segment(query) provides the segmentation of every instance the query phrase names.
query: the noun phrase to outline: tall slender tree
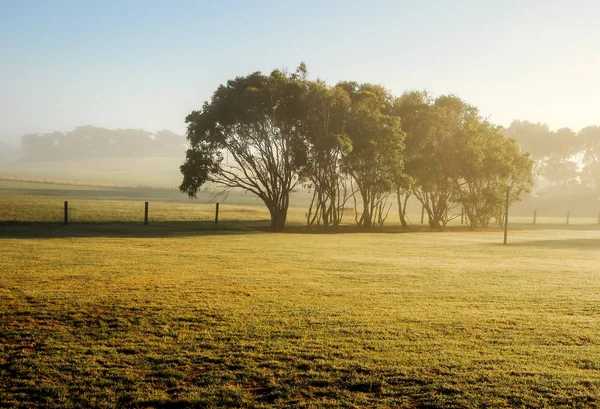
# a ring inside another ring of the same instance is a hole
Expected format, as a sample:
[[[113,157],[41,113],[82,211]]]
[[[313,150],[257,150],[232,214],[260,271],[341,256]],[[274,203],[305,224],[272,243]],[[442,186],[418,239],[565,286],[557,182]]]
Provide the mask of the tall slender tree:
[[[345,165],[348,172],[356,184],[362,204],[362,212],[358,213],[356,219],[357,224],[366,227],[370,227],[376,224],[382,225],[390,208],[387,204],[387,199],[393,189],[394,183],[403,171],[404,132],[402,131],[400,118],[392,114],[392,99],[388,92],[381,86],[348,82],[339,84],[350,95],[351,107],[346,129],[353,147],[345,159]]]
[[[350,106],[350,99],[347,93],[340,87],[329,87],[321,81],[307,82],[308,91],[307,102],[306,135],[308,152],[308,157],[302,173],[306,180],[308,187],[312,190],[313,196],[307,216],[307,225],[320,224],[326,227],[339,225],[343,216],[345,206],[351,194],[348,187],[348,175],[344,170],[342,160],[348,155],[352,148],[351,141],[345,132]]]

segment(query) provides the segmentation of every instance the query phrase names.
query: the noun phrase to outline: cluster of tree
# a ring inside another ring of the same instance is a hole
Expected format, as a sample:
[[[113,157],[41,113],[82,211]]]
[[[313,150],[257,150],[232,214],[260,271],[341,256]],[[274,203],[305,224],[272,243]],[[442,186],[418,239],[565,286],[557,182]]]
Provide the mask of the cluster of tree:
[[[502,135],[502,129],[484,120],[475,108],[452,94],[433,99],[425,92],[407,92],[396,99],[380,85],[343,82],[331,87],[321,81],[307,79],[305,67],[302,63],[295,73],[289,74],[277,70],[266,76],[259,72],[231,80],[217,89],[211,100],[187,117],[189,149],[181,169],[183,180],[180,189],[193,198],[203,186],[220,186],[224,191],[237,188],[253,193],[262,200],[270,211],[272,230],[284,228],[291,191],[301,185],[311,190],[313,199],[307,214],[307,225],[338,226],[349,204],[354,204],[356,224],[366,227],[383,224],[391,209],[390,199],[394,194],[398,203],[400,220],[406,227],[406,204],[411,196],[416,197],[426,210],[431,228],[441,229],[464,208],[470,227],[486,226],[493,218],[500,219],[507,185],[511,186],[511,200],[517,201],[532,185],[532,160],[521,152],[517,142]]]
[[[144,130],[126,129],[119,129],[113,130],[99,127],[87,126],[80,126],[69,132],[55,132],[43,134],[28,134],[22,136],[22,148],[25,161],[43,161],[76,160],[94,158],[143,157],[157,157],[182,156],[185,151],[185,138],[167,130],[163,130],[153,134]]]
[[[553,131],[545,124],[522,121],[514,121],[511,125],[503,131],[506,136],[516,139],[521,145],[523,150],[530,153],[535,163],[535,170],[542,184],[540,194],[551,195],[555,194],[566,195],[577,195],[586,191],[595,193],[596,197],[600,197],[600,126],[588,126],[576,132],[568,128],[564,128]]]

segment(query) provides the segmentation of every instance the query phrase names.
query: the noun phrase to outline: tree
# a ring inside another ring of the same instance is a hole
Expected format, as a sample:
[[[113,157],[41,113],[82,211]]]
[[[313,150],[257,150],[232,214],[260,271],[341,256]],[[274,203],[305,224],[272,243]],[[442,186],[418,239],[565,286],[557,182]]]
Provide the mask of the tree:
[[[573,155],[579,150],[580,146],[575,133],[568,128],[562,128],[556,131],[551,131],[548,125],[546,124],[515,120],[503,132],[507,137],[515,139],[521,146],[524,151],[530,153],[533,159],[539,164],[545,163],[548,158],[561,156],[567,158]]]
[[[401,209],[406,207],[407,198],[412,194],[420,201],[427,212],[431,228],[442,229],[455,215],[450,214],[455,204],[462,204],[472,228],[486,226],[502,207],[506,185],[511,183],[513,200],[517,199],[531,187],[531,162],[528,156],[521,153],[518,145],[501,134],[501,128],[494,126],[481,118],[477,109],[453,95],[441,96],[434,100],[426,92],[412,91],[404,94],[394,102],[394,113],[402,119],[403,128],[406,132],[405,175],[396,183],[401,222],[405,225]]]
[[[217,89],[210,102],[206,102],[201,110],[192,112],[185,120],[188,125],[187,138],[190,144],[185,161],[180,168],[184,179],[179,189],[194,198],[200,188],[208,183],[216,185],[226,191],[237,188],[242,189],[255,195],[263,201],[270,212],[272,230],[279,231],[285,226],[290,193],[300,181],[299,173],[306,162],[306,147],[303,133],[305,116],[305,101],[306,87],[301,77],[303,65],[296,74],[289,75],[277,70],[267,76],[258,72],[231,80]]]
[[[551,189],[562,190],[567,186],[573,186],[579,183],[579,176],[577,159],[575,155],[582,149],[581,138],[578,138],[575,132],[568,128],[562,128],[552,132],[547,124],[515,120],[503,132],[507,137],[515,139],[520,145],[524,151],[530,153],[534,163],[534,168],[541,181],[546,180],[552,184]]]
[[[532,177],[533,162],[528,153],[520,153],[520,148],[515,140],[504,137],[501,132],[501,127],[495,126],[485,121],[474,121],[459,136],[459,170],[453,178],[457,190],[456,201],[462,205],[471,229],[475,229],[479,227],[487,227],[492,218],[500,219],[504,209],[506,187],[510,185],[510,202],[518,201],[524,193],[529,193],[533,182]]]
[[[314,192],[307,216],[307,225],[322,224],[326,228],[330,226],[338,226],[342,219],[345,206],[351,194],[348,190],[347,182],[348,176],[343,168],[343,160],[352,149],[351,142],[345,131],[350,107],[350,99],[345,90],[340,87],[331,88],[321,81],[307,82],[308,91],[306,127],[307,151],[307,160],[302,172],[303,177],[308,181],[307,186]]]
[[[585,165],[584,171],[584,175],[591,183],[596,192],[600,197],[600,126],[589,126],[582,129],[578,134],[578,138],[581,142],[584,150],[583,161]]]
[[[455,96],[441,96],[433,100],[425,93],[412,95],[410,104],[404,112],[405,117],[410,114],[414,116],[415,128],[409,138],[411,147],[407,163],[407,172],[414,181],[412,189],[412,193],[422,204],[428,215],[430,227],[441,230],[454,216],[449,213],[456,202],[456,186],[453,181],[459,173],[460,162],[458,152],[458,141],[468,124],[478,119],[478,111]]]
[[[401,129],[401,123],[400,118],[392,114],[392,99],[388,92],[381,86],[348,82],[339,84],[350,96],[351,106],[346,129],[353,148],[348,154],[344,161],[346,169],[356,184],[362,200],[362,211],[359,217],[357,212],[356,220],[357,224],[368,228],[376,224],[383,225],[389,209],[387,205],[387,199],[403,170],[404,133]]]
[[[418,170],[419,162],[419,150],[426,138],[429,128],[429,112],[432,101],[426,91],[410,91],[405,93],[394,101],[393,108],[393,114],[401,118],[402,128],[406,135],[405,141],[405,149],[403,153],[404,159],[404,172],[398,175],[395,184],[399,219],[404,229],[408,226],[407,217],[407,203],[411,196],[416,185],[415,177]]]

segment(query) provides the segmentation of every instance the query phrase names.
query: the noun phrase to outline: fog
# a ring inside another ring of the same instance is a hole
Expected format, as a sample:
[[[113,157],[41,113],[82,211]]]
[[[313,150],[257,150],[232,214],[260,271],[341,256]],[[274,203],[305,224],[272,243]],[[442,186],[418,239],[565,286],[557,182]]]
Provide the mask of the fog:
[[[138,129],[113,129],[91,126],[81,126],[69,131],[21,135],[19,143],[0,142],[0,178],[7,179],[39,181],[59,181],[65,183],[84,183],[123,186],[143,186],[176,190],[181,182],[179,167],[185,158],[186,138],[166,129],[154,132]],[[546,124],[516,120],[503,131],[505,135],[518,141],[523,151],[529,153],[535,161],[533,192],[515,205],[515,211],[525,215],[537,210],[548,215],[564,215],[568,210],[591,216],[597,214],[600,202],[600,126],[591,125],[577,131],[568,128],[552,129]],[[410,210],[419,211],[420,205],[415,201],[410,201]]]
[[[186,145],[184,137],[168,130],[152,132],[139,129],[110,129],[92,126],[81,126],[67,132],[56,132],[22,135],[19,144],[0,143],[0,177],[7,179],[43,181],[58,181],[68,183],[89,183],[115,185],[140,185],[158,187],[176,188],[179,182],[179,166],[184,158]]]

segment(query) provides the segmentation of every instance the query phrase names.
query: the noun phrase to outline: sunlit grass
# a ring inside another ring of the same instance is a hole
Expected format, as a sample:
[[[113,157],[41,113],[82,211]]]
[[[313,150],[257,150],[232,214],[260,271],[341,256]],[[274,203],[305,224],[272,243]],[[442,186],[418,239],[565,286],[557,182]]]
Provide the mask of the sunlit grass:
[[[14,233],[2,234],[0,248],[0,402],[9,407],[308,407],[595,407],[600,397],[600,320],[600,240],[599,231],[513,231],[509,247],[500,245],[501,233],[318,234],[209,232],[158,239],[141,225],[127,238],[103,237],[101,231],[90,225],[88,235],[53,239],[17,238]]]
[[[52,196],[17,194],[8,194],[0,195],[0,222],[62,222],[64,215],[64,201],[69,201],[69,219],[71,223],[84,222],[144,222],[144,199],[107,199],[61,196],[59,190]],[[212,221],[215,216],[215,204],[204,201],[179,201],[155,199],[149,199],[149,222]],[[268,221],[270,217],[268,210],[260,201],[253,200],[250,204],[220,203],[219,221]],[[306,225],[307,208],[292,206],[288,213],[288,225],[294,227]],[[538,227],[566,226],[566,214],[565,217],[537,217]],[[597,226],[598,218],[570,217],[569,226]],[[533,218],[512,215],[509,220],[513,227],[533,227]],[[421,213],[408,213],[408,219],[412,227],[427,226],[427,216],[421,225]],[[391,227],[399,227],[400,223],[396,212],[391,210],[384,225]],[[345,211],[343,225],[350,226],[355,225],[355,214],[352,208]],[[447,225],[461,227],[461,217],[456,217]],[[94,195],[102,197],[102,191],[96,191]],[[500,228],[492,222],[490,228]],[[466,228],[466,224],[462,224]]]

